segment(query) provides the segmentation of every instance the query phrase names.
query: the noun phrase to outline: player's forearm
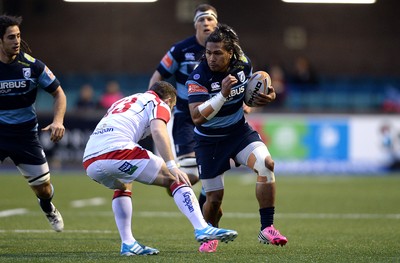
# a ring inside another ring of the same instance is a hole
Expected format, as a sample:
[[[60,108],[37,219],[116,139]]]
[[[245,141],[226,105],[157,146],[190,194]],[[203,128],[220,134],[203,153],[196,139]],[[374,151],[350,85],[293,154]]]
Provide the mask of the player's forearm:
[[[151,123],[151,132],[154,143],[160,155],[164,160],[166,162],[171,161],[169,160],[174,160],[174,158],[171,147],[171,142],[169,137],[167,128],[166,123],[160,120],[153,120]]]
[[[158,131],[154,134],[153,135],[153,140],[158,151],[160,155],[164,160],[166,162],[167,162],[174,159],[171,148],[169,139],[168,134]]]
[[[52,94],[54,98],[54,103],[53,108],[54,114],[53,118],[53,122],[58,123],[63,123],[66,110],[67,100],[65,95],[61,87],[58,87],[56,91]]]

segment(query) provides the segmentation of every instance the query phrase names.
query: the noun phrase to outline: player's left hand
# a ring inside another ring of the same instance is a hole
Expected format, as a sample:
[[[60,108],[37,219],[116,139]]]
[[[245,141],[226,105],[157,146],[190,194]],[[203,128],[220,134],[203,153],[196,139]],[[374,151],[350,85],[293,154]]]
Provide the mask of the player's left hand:
[[[54,122],[42,129],[42,131],[46,131],[50,130],[51,131],[50,140],[53,142],[57,142],[61,140],[62,139],[65,132],[65,127],[60,123],[54,123]]]
[[[254,103],[258,106],[263,106],[271,102],[276,99],[276,94],[274,88],[271,86],[270,85],[268,94],[261,93],[257,93],[257,95],[254,100]]]

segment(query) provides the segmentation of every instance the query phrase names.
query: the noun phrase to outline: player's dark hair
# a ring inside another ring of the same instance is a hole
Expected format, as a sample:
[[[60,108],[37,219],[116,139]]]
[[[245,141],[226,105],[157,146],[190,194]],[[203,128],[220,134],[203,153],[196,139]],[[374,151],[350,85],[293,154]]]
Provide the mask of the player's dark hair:
[[[233,59],[236,60],[242,56],[243,56],[243,52],[240,46],[239,42],[239,38],[235,31],[232,28],[225,24],[221,24],[219,23],[215,30],[210,34],[206,41],[206,45],[209,42],[215,43],[222,42],[225,50],[234,52],[233,53]]]
[[[1,15],[0,18],[0,36],[2,41],[8,27],[12,26],[16,26],[20,27],[20,26],[22,22],[22,17],[18,17],[6,15]],[[27,53],[31,53],[31,49],[30,49],[28,44],[23,40],[21,38],[21,50]]]
[[[204,12],[210,10],[212,10],[218,17],[218,14],[216,8],[208,4],[201,4],[197,6],[194,12],[194,16],[195,16],[197,12]]]
[[[154,91],[162,100],[166,99],[169,97],[175,100],[176,98],[176,90],[173,85],[165,81],[158,81],[156,82],[148,89]]]

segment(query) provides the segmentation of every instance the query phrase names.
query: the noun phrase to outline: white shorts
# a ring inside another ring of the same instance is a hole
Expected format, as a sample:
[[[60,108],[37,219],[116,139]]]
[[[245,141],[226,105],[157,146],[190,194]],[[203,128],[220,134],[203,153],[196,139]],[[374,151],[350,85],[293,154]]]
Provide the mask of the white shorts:
[[[152,184],[158,175],[160,171],[163,161],[161,157],[157,156],[150,151],[149,151],[138,146],[131,149],[123,149],[101,154],[93,157],[92,155],[90,159],[85,160],[84,165],[88,176],[97,182],[111,189],[117,189],[121,183],[129,183],[136,181],[146,184]]]

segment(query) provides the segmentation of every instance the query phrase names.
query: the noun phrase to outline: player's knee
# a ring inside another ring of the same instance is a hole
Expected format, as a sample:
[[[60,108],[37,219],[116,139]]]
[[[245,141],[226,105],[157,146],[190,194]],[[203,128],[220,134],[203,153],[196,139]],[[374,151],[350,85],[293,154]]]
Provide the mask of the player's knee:
[[[274,172],[268,168],[263,164],[264,165],[257,166],[256,164],[255,169],[256,173],[257,171],[258,176],[265,177],[266,177],[268,183],[272,183],[276,181],[275,180]]]
[[[265,164],[266,168],[272,171],[273,173],[274,169],[274,163],[275,165],[273,158],[272,160],[271,156],[267,156],[265,159]]]
[[[53,195],[54,191],[54,189],[51,183],[50,184],[50,179],[42,184],[38,185],[30,185],[31,189],[33,190],[35,194],[39,199],[43,199],[43,200],[47,199],[51,199]]]
[[[223,190],[219,190],[217,191],[207,192],[206,195],[207,202],[211,202],[209,203],[212,204],[216,206],[220,206],[222,203],[223,195],[224,191]]]
[[[259,176],[266,177],[268,183],[272,183],[275,182],[274,169],[274,162],[269,153],[267,149],[263,147],[259,147],[254,150],[253,154],[255,155],[256,159],[254,166],[254,169]]]
[[[50,180],[50,174],[48,171],[47,173],[37,176],[29,175],[25,175],[25,177],[28,181],[28,184],[33,187],[43,185],[49,182]]]
[[[41,188],[39,187],[43,185],[45,187],[50,184],[50,175],[49,168],[47,162],[40,165],[22,164],[17,165],[18,170],[20,171],[23,176],[27,179],[28,183],[31,187],[36,187]]]

